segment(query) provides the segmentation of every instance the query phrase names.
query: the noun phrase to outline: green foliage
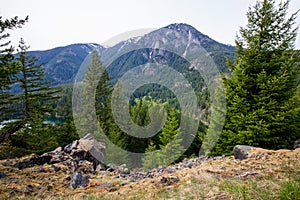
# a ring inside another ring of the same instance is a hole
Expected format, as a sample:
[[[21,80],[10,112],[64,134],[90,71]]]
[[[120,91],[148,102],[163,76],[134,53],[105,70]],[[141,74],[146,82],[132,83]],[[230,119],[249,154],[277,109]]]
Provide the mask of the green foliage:
[[[24,156],[28,153],[24,152],[24,149],[16,147],[12,145],[12,141],[11,140],[7,140],[2,143],[1,142],[0,149],[0,160],[6,159],[19,157]]]
[[[156,145],[152,142],[151,142],[145,152],[145,156],[142,158],[142,162],[144,170],[150,170],[154,168],[159,166],[160,164],[160,160],[157,154],[157,149]]]
[[[143,99],[135,99],[135,105],[129,107],[132,121],[136,124],[142,127],[147,125],[151,123],[150,121],[149,110],[153,105],[154,103],[153,101],[149,100],[148,101],[146,97],[141,98]],[[145,152],[146,147],[147,148],[149,140],[148,138],[144,138],[136,137],[129,136],[127,139],[128,143],[127,149],[132,152],[137,152],[141,153]],[[140,133],[140,131],[138,130],[134,130],[134,129],[130,131],[132,131],[135,133]]]
[[[7,41],[10,35],[7,31],[10,30],[17,28],[21,28],[28,20],[28,17],[22,20],[19,20],[18,17],[13,18],[4,20],[3,21],[1,15],[0,18],[0,37],[1,41],[0,58],[0,68],[1,66],[0,75],[1,79],[0,88],[1,90],[6,89],[10,86],[11,83],[13,83],[13,75],[17,74],[19,71],[15,62],[13,62],[14,57],[13,56],[14,48],[10,45],[10,41]]]
[[[60,97],[58,96],[59,88],[50,88],[50,82],[44,81],[45,74],[41,64],[36,64],[38,59],[27,54],[27,50],[28,48],[22,39],[19,46],[19,54],[15,61],[18,65],[20,72],[15,79],[20,88],[20,93],[12,99],[15,103],[14,105],[20,106],[18,112],[20,120],[6,125],[1,131],[8,143],[9,143],[8,148],[11,153],[4,153],[8,157],[15,157],[22,156],[29,153],[43,153],[54,149],[59,146],[64,146],[69,143],[78,138],[73,122],[67,116],[63,124],[46,124],[45,121],[46,116],[53,115],[55,112],[53,104]],[[66,107],[70,106],[69,100]]]
[[[97,116],[103,131],[107,134],[109,133],[109,127],[113,122],[111,110],[111,100],[112,86],[109,82],[110,78],[106,69],[104,66],[100,65],[100,71],[101,75],[96,89],[95,100],[95,107]]]
[[[293,28],[296,17],[296,13],[290,17],[286,18],[289,1],[284,3],[280,3],[278,9],[275,5],[275,0],[266,0],[256,3],[252,10],[251,7],[247,13],[248,21],[246,28],[241,28],[240,35],[236,40],[237,52],[237,56],[234,63],[228,62],[233,74],[229,77],[223,76],[226,93],[227,106],[227,110],[225,126],[214,152],[218,154],[231,154],[233,146],[237,144],[246,144],[270,149],[287,148],[291,148],[293,141],[300,137],[299,124],[299,107],[294,98],[299,78],[299,65],[295,56],[294,43],[296,38],[297,28]]]
[[[50,124],[47,125],[40,122],[35,121],[34,123],[28,124],[23,128],[18,130],[12,137],[13,145],[19,148],[25,149],[24,150],[24,152],[29,153],[36,153],[40,154],[55,149],[58,145],[55,137],[52,133],[51,128],[52,128]]]
[[[2,20],[2,16],[0,16],[0,81],[0,119],[1,122],[8,114],[12,114],[14,111],[6,109],[11,103],[11,99],[13,95],[9,93],[9,91],[11,84],[15,83],[15,75],[19,72],[20,68],[14,60],[14,55],[13,57],[14,49],[10,44],[10,40],[9,42],[8,39],[10,35],[8,31],[13,29],[20,28],[28,21],[28,16],[24,19],[20,20],[16,17],[9,19]]]
[[[37,58],[30,56],[27,52],[28,48],[22,39],[19,46],[19,55],[17,59],[21,72],[17,79],[20,84],[21,94],[16,98],[24,102],[24,107],[22,115],[25,122],[27,122],[35,117],[43,119],[46,113],[53,113],[53,108],[48,104],[52,102],[50,101],[59,98],[56,94],[60,91],[58,89],[52,88],[49,86],[51,82],[44,82],[45,73],[43,68],[41,64],[37,65]]]
[[[113,163],[119,165],[125,164],[129,167],[133,167],[131,165],[131,161],[129,157],[127,150],[126,152],[125,150],[127,146],[127,143],[125,135],[116,125],[117,124],[111,124],[109,128],[110,133],[109,136],[110,143],[107,146],[105,162],[108,163]]]
[[[177,111],[174,109],[170,109],[169,114],[167,118],[166,124],[165,125],[162,130],[162,133],[159,138],[160,138],[161,145],[159,146],[162,148],[168,144],[169,144],[172,139],[174,139],[177,134],[179,134],[179,124],[177,118]]]
[[[75,140],[79,139],[75,129],[74,123],[73,125],[72,122],[56,123],[57,124],[48,123],[44,123],[42,118],[41,120],[35,119],[34,121],[30,121],[22,128],[17,131],[11,138],[11,146],[7,146],[15,153],[9,155],[5,158],[18,157],[23,156],[27,154],[35,153],[40,154],[53,150],[61,145],[63,147],[68,144]]]
[[[71,120],[66,119],[63,124],[59,123],[55,124],[55,127],[52,127],[52,129],[55,128],[55,133],[54,133],[56,136],[57,146],[59,146],[63,147],[73,142],[74,141],[79,139],[74,122]]]
[[[103,71],[103,67],[99,56],[97,51],[93,50],[91,54],[91,61],[87,68],[83,82],[83,91],[79,97],[79,101],[80,105],[78,109],[76,119],[80,119],[79,124],[80,128],[78,131],[79,136],[83,136],[89,133],[100,138],[102,133],[98,133],[97,125],[97,117],[95,113],[95,105],[99,108],[100,102],[95,104],[95,100],[100,93],[97,93],[97,88],[102,87],[98,85],[100,79]]]
[[[158,152],[156,149],[156,145],[152,142],[146,150],[145,156],[142,160],[144,169],[150,169],[159,166],[166,166],[171,163],[175,161],[180,157],[183,152],[183,148],[181,145],[182,139],[180,136],[181,132],[180,134],[179,124],[177,118],[177,111],[173,108],[174,109],[170,109],[166,122],[159,137],[160,141],[160,149]]]
[[[212,107],[213,112],[211,113],[210,118],[210,122],[209,127],[205,134],[201,131],[199,136],[202,137],[202,142],[203,140],[202,147],[206,155],[209,155],[211,151],[215,145],[218,140],[223,128],[225,120],[226,112],[226,103],[225,94],[221,80],[220,80],[217,87],[215,88],[214,99],[215,101]]]

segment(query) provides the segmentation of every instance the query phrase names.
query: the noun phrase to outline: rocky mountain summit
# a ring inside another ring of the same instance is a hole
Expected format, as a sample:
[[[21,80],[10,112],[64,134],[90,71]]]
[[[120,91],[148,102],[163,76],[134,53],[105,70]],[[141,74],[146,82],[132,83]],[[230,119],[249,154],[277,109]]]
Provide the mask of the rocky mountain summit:
[[[235,199],[236,195],[229,191],[224,185],[231,183],[238,184],[242,181],[248,184],[256,184],[256,187],[268,187],[273,190],[278,190],[280,183],[292,177],[300,181],[300,148],[293,150],[269,150],[245,146],[236,146],[234,150],[234,156],[207,157],[203,156],[191,159],[185,159],[181,162],[165,167],[159,167],[146,172],[141,169],[128,169],[126,165],[119,166],[112,164],[104,165],[105,151],[105,145],[87,136],[64,147],[41,155],[31,155],[21,158],[0,161],[0,199],[58,199],[84,199],[91,196],[101,199],[133,199],[137,198],[156,199],[164,199],[169,195],[170,199],[177,197],[184,197],[188,194],[195,198],[214,199]],[[196,188],[201,189],[201,191],[195,191]],[[276,182],[277,186],[272,185]]]

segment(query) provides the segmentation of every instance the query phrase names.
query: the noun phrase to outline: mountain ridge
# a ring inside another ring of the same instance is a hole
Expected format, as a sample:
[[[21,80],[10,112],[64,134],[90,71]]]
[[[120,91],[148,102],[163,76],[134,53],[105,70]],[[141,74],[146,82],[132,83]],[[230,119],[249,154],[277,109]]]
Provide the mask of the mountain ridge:
[[[56,47],[51,49],[45,50],[37,50],[27,52],[31,55],[35,56],[39,59],[37,65],[42,63],[46,73],[46,81],[53,81],[53,85],[61,85],[73,83],[76,75],[81,65],[85,59],[94,48],[97,48],[101,56],[106,52],[110,52],[108,56],[116,54],[123,46],[129,43],[133,44],[138,39],[131,38],[129,40],[122,41],[111,47],[106,48],[99,44],[93,43],[78,43],[72,44],[65,46]],[[194,36],[209,53],[213,58],[217,65],[220,67],[221,71],[226,71],[226,65],[225,56],[233,60],[235,47],[228,45],[223,44],[216,41],[212,39],[208,36],[203,34],[199,31],[190,25],[183,23],[174,23],[139,37],[138,38],[139,41],[143,39],[146,40],[148,36],[151,41],[151,34],[156,31],[163,29],[169,29],[178,31],[184,34],[189,34],[189,32]],[[111,74],[112,78],[118,77],[118,74]],[[146,62],[152,56],[146,55]],[[120,66],[115,66],[113,71],[118,71],[117,67]]]

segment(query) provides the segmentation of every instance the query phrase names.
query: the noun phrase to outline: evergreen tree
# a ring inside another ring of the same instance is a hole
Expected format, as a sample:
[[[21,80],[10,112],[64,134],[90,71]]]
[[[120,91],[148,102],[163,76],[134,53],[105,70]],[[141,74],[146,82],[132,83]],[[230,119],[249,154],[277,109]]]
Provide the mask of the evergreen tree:
[[[162,148],[168,144],[169,144],[171,140],[175,138],[175,137],[179,132],[179,124],[177,118],[177,111],[173,108],[174,109],[170,109],[169,114],[167,118],[166,124],[164,126],[162,130],[162,133],[159,138],[160,138],[161,145],[159,146]]]
[[[25,42],[21,39],[19,47],[19,55],[17,59],[18,63],[20,67],[20,76],[16,79],[20,82],[20,86],[23,92],[17,98],[24,102],[23,116],[23,120],[27,123],[27,122],[32,121],[32,122],[38,118],[44,120],[44,116],[47,114],[53,114],[53,107],[50,105],[51,101],[59,98],[58,93],[59,92],[58,88],[54,88],[50,87],[50,82],[44,81],[45,73],[43,67],[42,69],[42,64],[36,64],[38,58],[28,55],[27,51],[29,47],[25,45]]]
[[[110,143],[108,143],[106,153],[106,163],[113,163],[118,165],[125,164],[129,167],[132,167],[129,156],[128,152],[126,151],[127,145],[128,147],[126,134],[121,130],[119,128],[115,123],[111,123],[109,129],[109,137]]]
[[[101,75],[97,86],[95,97],[95,101],[96,113],[102,129],[107,136],[109,133],[109,128],[112,123],[113,123],[111,107],[111,100],[112,86],[109,81],[110,81],[110,78],[108,73],[105,67],[101,64],[100,58],[97,53],[97,55],[93,55],[97,52],[95,51],[92,52],[92,58],[93,56],[95,60],[94,63],[98,65],[100,72]]]
[[[79,99],[81,105],[79,109],[77,119],[80,119],[80,125],[81,127],[78,132],[79,136],[83,136],[89,133],[97,137],[102,137],[101,134],[97,132],[98,128],[96,110],[96,105],[98,108],[100,103],[96,102],[97,95],[101,94],[96,90],[101,86],[97,86],[101,77],[103,71],[103,67],[99,56],[97,51],[93,50],[91,53],[91,63],[87,67],[87,71],[85,74],[82,94]]]
[[[143,158],[142,157],[142,162],[144,170],[150,170],[157,167],[161,164],[159,157],[159,156],[156,145],[152,142],[151,142],[145,152],[145,154]]]
[[[137,131],[133,129],[135,128],[131,128],[130,132],[131,131],[135,133],[142,133],[140,129],[139,131],[139,127],[143,127],[147,126],[150,122],[149,112],[149,108],[151,103],[152,102],[148,101],[146,97],[141,98],[143,99],[135,99],[135,105],[129,107],[132,121],[139,126]],[[129,143],[127,149],[132,152],[144,153],[148,145],[148,138],[143,138],[130,136],[128,139]],[[140,161],[134,161],[134,163],[138,163]]]
[[[108,144],[107,142],[106,161],[108,163],[123,164],[127,164],[128,167],[132,167],[131,160],[127,151],[129,146],[130,138],[128,134],[123,132],[114,120],[112,116],[112,111],[110,111],[110,113],[109,117],[106,118],[110,121],[105,122],[107,123],[110,122],[109,126],[109,130],[106,134],[108,137],[110,142]],[[119,80],[114,87],[121,93],[118,93],[116,97],[112,99],[114,100],[113,105],[117,107],[117,110],[121,110],[122,105],[127,107],[127,105],[117,104],[122,101],[120,99],[123,94],[121,89],[122,85]],[[123,115],[124,113],[121,112],[117,114]],[[109,96],[109,101],[111,100],[111,96]],[[109,107],[109,111],[112,108],[110,107]]]
[[[240,29],[240,36],[236,39],[237,55],[234,63],[227,61],[232,73],[230,77],[223,77],[225,87],[227,104],[227,112],[225,126],[220,139],[215,148],[215,153],[222,154],[230,154],[234,145],[239,144],[243,144],[257,146],[270,149],[287,148],[291,147],[294,140],[300,137],[299,123],[295,123],[299,120],[299,106],[296,106],[294,97],[297,86],[297,78],[299,78],[299,65],[296,61],[294,46],[297,32],[297,28],[292,27],[294,26],[297,12],[287,18],[287,13],[289,1],[281,3],[277,7],[274,0],[263,0],[257,2],[253,8],[250,8],[247,14],[248,22],[246,27]]]
[[[13,57],[14,49],[10,44],[10,40],[9,42],[8,39],[10,35],[7,31],[17,28],[21,28],[28,20],[28,16],[24,19],[20,20],[16,17],[10,19],[2,20],[2,18],[0,15],[0,81],[0,122],[5,118],[7,114],[11,114],[11,111],[7,110],[8,105],[11,104],[11,99],[12,95],[8,91],[11,85],[11,84],[15,83],[15,76],[19,71],[20,69],[17,64],[14,60],[14,55]]]
[[[169,112],[166,122],[159,137],[160,141],[160,150],[158,151],[154,149],[156,149],[156,145],[152,142],[146,150],[146,153],[142,160],[144,169],[150,169],[159,166],[166,166],[177,160],[181,155],[183,152],[183,147],[181,146],[182,138],[180,137],[182,133],[180,133],[179,124],[177,118],[177,112],[176,110],[172,108]]]
[[[26,153],[42,153],[53,149],[58,146],[56,138],[54,134],[54,127],[50,124],[44,124],[45,116],[51,114],[53,114],[54,110],[51,104],[53,100],[59,98],[58,94],[59,90],[56,88],[51,88],[49,82],[44,81],[45,74],[41,64],[36,64],[37,58],[27,54],[28,47],[25,44],[21,39],[19,47],[19,54],[17,58],[18,64],[20,68],[20,73],[16,79],[20,82],[20,87],[22,91],[17,97],[16,99],[24,103],[23,112],[21,118],[23,126],[17,130],[12,138],[12,144],[17,147],[23,148]]]
[[[208,130],[206,132],[206,137],[205,134],[200,132],[199,134],[203,134],[202,143],[202,148],[203,152],[199,152],[208,155],[211,151],[215,145],[218,140],[223,128],[226,114],[226,103],[225,92],[223,88],[222,80],[220,80],[217,87],[215,88],[214,97],[215,101],[212,107],[213,112],[211,113],[210,118],[210,122]]]
[[[181,146],[182,138],[181,139],[182,134],[180,129],[179,128],[179,123],[177,119],[177,112],[173,107],[169,112],[166,122],[162,130],[162,133],[159,138],[160,138],[160,143],[161,141],[160,147],[162,150],[159,157],[160,157],[160,161],[162,166],[166,166],[177,160],[181,155],[183,153],[183,147]]]

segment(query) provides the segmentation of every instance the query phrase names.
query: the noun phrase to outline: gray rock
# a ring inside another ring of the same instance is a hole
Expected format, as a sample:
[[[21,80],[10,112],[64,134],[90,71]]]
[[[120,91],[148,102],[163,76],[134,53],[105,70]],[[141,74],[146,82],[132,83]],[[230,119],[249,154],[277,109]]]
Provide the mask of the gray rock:
[[[88,134],[85,137],[75,141],[71,144],[67,145],[64,149],[65,152],[69,152],[70,155],[78,160],[86,160],[92,162],[94,166],[94,170],[96,170],[97,166],[100,164],[105,166],[104,162],[106,150],[106,148],[105,144],[96,140]]]
[[[90,178],[88,175],[84,175],[84,176],[79,172],[75,172],[72,176],[71,188],[74,189],[76,189],[78,187],[86,187],[89,181],[89,177]]]
[[[32,167],[35,165],[39,165],[48,164],[52,165],[57,163],[61,163],[67,166],[73,172],[83,170],[81,171],[85,173],[90,172],[95,172],[96,169],[101,170],[105,170],[106,168],[105,163],[104,165],[105,151],[106,147],[104,143],[99,142],[94,139],[89,135],[79,140],[77,140],[68,145],[63,148],[59,147],[53,151],[45,153],[42,155],[33,155],[28,158],[22,159],[17,161],[17,163],[11,162],[13,163],[7,163],[7,165],[15,167],[21,169]]]
[[[125,164],[118,166],[118,169],[119,173],[124,174],[129,174],[130,172],[130,170],[128,168],[126,164]]]
[[[166,168],[166,171],[169,173],[175,173],[177,171],[176,168],[169,166]]]
[[[2,172],[0,172],[0,179],[5,178],[7,176],[6,173]]]
[[[51,168],[56,172],[57,172],[61,170],[61,168],[54,165],[52,165]]]
[[[106,166],[102,164],[99,164],[96,168],[95,172],[96,171],[97,172],[106,170]]]
[[[95,189],[99,190],[97,189],[110,188],[112,187],[112,184],[109,183],[105,183],[100,185]]]
[[[255,149],[255,147],[244,145],[236,145],[233,150],[235,160],[236,159],[243,160],[248,158],[249,154],[249,151],[253,149]]]
[[[296,140],[294,144],[294,149],[299,148],[300,148],[300,139],[298,140]]]
[[[21,169],[27,168],[29,167],[33,167],[35,165],[42,165],[46,163],[49,163],[52,158],[52,156],[50,155],[44,155],[40,156],[34,155],[34,156],[28,159],[26,159],[22,161],[15,164],[14,167]]]
[[[116,170],[117,168],[117,166],[115,164],[111,163],[110,162],[107,166],[107,171],[112,172]]]

